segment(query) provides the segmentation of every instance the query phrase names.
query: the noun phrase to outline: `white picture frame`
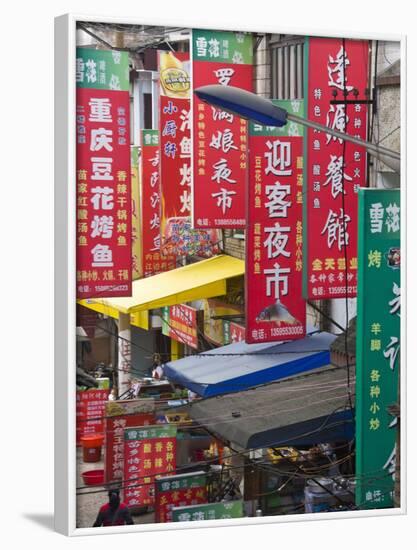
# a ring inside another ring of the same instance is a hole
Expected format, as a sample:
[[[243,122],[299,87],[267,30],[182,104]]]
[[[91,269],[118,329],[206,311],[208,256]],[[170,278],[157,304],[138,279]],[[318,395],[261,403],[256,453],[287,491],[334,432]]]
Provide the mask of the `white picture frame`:
[[[199,528],[305,521],[303,516],[244,518],[237,520],[221,520],[183,524],[157,524],[110,527],[104,529],[76,528],[75,392],[76,383],[74,366],[76,362],[75,343],[76,318],[75,313],[75,230],[76,208],[75,173],[75,84],[76,21],[141,24],[161,24],[161,21],[144,21],[138,18],[129,18],[68,14],[55,18],[55,358],[55,530],[63,535],[76,536]],[[352,512],[343,512],[343,518],[401,515],[406,513],[406,421],[401,421],[402,450],[401,459],[401,507],[387,510],[375,510]],[[406,40],[404,36],[382,36],[374,33],[358,34],[348,32],[332,35],[359,38],[394,40],[401,42],[401,105],[402,121],[405,122],[406,58]],[[300,33],[300,29],[280,29],[267,25],[263,28],[251,28],[249,24],[237,25],[241,31]],[[401,410],[406,411],[406,380],[405,353],[401,359]],[[406,211],[405,154],[402,155],[402,212]],[[308,519],[315,520],[341,518],[337,513],[323,514],[319,513]],[[402,240],[406,244],[405,215],[402,219]],[[402,150],[405,151],[405,123],[401,129]],[[402,271],[402,287],[406,288],[406,267]],[[405,342],[405,314],[402,318],[402,336]],[[326,33],[308,31],[304,34],[320,36]],[[206,28],[222,29],[221,25],[217,26],[210,25]],[[166,25],[179,23],[164,21]],[[199,29],[205,27],[198,22]]]

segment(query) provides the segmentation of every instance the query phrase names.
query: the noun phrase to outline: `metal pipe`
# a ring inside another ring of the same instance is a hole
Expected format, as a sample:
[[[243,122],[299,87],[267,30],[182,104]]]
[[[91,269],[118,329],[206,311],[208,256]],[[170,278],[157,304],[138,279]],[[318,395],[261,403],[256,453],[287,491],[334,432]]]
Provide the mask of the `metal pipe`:
[[[343,140],[351,142],[357,145],[365,147],[368,151],[381,158],[381,156],[386,156],[394,159],[400,161],[400,154],[389,149],[376,145],[372,143],[341,132],[337,131],[326,126],[298,116],[290,114],[288,114],[287,119],[302,125],[307,126]]]

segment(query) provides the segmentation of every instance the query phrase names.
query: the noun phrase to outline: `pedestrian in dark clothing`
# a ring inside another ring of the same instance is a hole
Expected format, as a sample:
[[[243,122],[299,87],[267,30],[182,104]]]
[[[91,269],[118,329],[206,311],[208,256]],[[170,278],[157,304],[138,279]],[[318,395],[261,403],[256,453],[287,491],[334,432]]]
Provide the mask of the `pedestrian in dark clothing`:
[[[109,491],[108,495],[109,497],[109,502],[102,506],[100,509],[93,527],[108,526],[131,525],[134,523],[131,516],[127,505],[120,501],[120,497],[119,490],[114,489]]]

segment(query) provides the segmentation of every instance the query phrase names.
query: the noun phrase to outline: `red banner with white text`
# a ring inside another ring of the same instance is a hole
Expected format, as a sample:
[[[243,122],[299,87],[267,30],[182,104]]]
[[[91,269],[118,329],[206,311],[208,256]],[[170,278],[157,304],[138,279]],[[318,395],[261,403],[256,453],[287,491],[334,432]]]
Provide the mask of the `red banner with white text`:
[[[320,131],[307,129],[306,136],[307,161],[305,165],[305,195],[306,205],[303,296],[313,299],[327,299],[357,296],[357,188],[367,186],[366,148],[342,140]],[[309,38],[306,46],[308,50],[308,63],[306,83],[307,118],[336,130],[363,139],[367,139],[367,104],[358,102],[367,98],[369,41],[317,38]],[[350,103],[344,104],[345,99]]]
[[[161,220],[161,200],[159,170],[160,163],[159,132],[156,130],[144,130],[141,131],[141,159],[140,157],[142,187],[141,198],[142,226],[142,252],[143,256],[142,260],[143,272],[144,277],[151,276],[167,270],[175,269],[176,265],[176,259],[174,255],[163,256],[161,253],[161,236],[160,232]]]
[[[305,301],[302,296],[302,235],[303,135],[302,126],[290,125],[279,130],[250,123],[250,173],[248,189],[248,209],[246,247],[246,341],[250,343],[298,339],[305,337],[306,311]],[[279,101],[281,106],[300,115],[302,111],[302,101]]]
[[[247,172],[248,140],[247,121],[200,101],[194,94],[193,101],[193,226],[197,228],[228,228],[237,229],[246,227],[245,210]],[[251,91],[253,87],[253,67],[246,57],[233,62],[221,61],[216,57],[206,57],[199,61],[197,46],[195,46],[193,64],[193,88],[214,84],[228,85]],[[194,42],[198,43],[199,31],[193,31]],[[234,33],[218,33],[227,37]],[[245,37],[245,41],[251,41],[251,37]]]
[[[192,197],[191,182],[192,178],[191,165],[192,148],[191,143],[189,53],[165,52],[159,51],[160,88],[160,149],[161,153],[160,164],[161,210],[161,251],[163,255],[174,255],[178,256],[195,255],[208,258],[220,252],[219,242],[220,234],[213,229],[202,231],[196,231],[191,228],[191,217]]]
[[[131,179],[129,125],[129,92],[86,88],[77,88],[76,116],[77,154],[76,164],[77,186],[77,298],[99,297],[130,296],[132,284],[131,214]]]

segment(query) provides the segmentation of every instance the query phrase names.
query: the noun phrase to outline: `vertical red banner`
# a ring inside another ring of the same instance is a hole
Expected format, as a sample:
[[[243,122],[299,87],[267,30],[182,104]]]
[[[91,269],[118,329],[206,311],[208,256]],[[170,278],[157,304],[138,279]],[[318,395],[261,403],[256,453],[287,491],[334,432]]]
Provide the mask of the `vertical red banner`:
[[[129,119],[129,92],[88,88],[77,88],[76,116],[77,154],[76,166],[77,182],[77,298],[123,296],[130,296],[132,280],[131,219],[131,181]]]
[[[197,228],[244,228],[246,224],[245,215],[248,145],[247,122],[243,119],[204,103],[193,95],[193,226]],[[251,91],[253,87],[252,36],[227,32],[193,30],[193,88],[214,84],[228,85]]]
[[[220,236],[216,230],[195,231],[191,227],[192,193],[191,187],[192,181],[191,158],[192,154],[191,135],[190,100],[189,53],[159,51],[160,88],[160,149],[161,223],[161,251],[163,255],[197,255],[203,257],[210,257],[220,251],[219,243]]]
[[[161,236],[160,232],[161,222],[161,208],[160,175],[159,176],[160,162],[159,133],[157,130],[142,130],[141,135],[141,176],[142,186],[141,201],[142,223],[142,262],[144,278],[168,270],[175,269],[176,265],[176,259],[174,255],[161,256]]]
[[[323,132],[308,128],[306,136],[305,190],[306,210],[304,261],[304,295],[311,299],[326,299],[357,295],[357,188],[366,186],[366,148],[343,141]],[[367,98],[369,41],[314,38],[309,38],[306,45],[308,54],[306,85],[307,118],[336,130],[363,139],[367,139],[367,105],[358,101]],[[345,99],[354,103],[343,104]]]
[[[207,502],[207,479],[205,473],[202,471],[185,474],[181,474],[177,476],[161,477],[155,480],[155,522],[159,523],[172,522],[172,507],[202,504]]]
[[[155,422],[154,405],[153,399],[143,399],[139,400],[131,400],[107,402],[105,410],[105,482],[122,481],[124,473],[124,432],[125,428],[150,425]]]
[[[124,471],[124,500],[129,507],[141,507],[154,504],[155,498],[155,490],[154,485],[155,475],[167,475],[175,472],[176,464],[176,427],[170,425],[152,426],[144,428],[131,428],[125,430]]]
[[[76,442],[78,446],[81,442],[81,437],[85,435],[94,434],[104,434],[104,412],[109,393],[109,389],[93,389],[89,390],[76,392]]]
[[[302,296],[302,237],[303,135],[301,127],[293,124],[280,129],[250,124],[250,173],[248,189],[248,207],[246,249],[246,341],[250,343],[297,339],[305,336],[306,312],[305,302]],[[302,115],[302,101],[279,101],[279,104],[291,113]]]

